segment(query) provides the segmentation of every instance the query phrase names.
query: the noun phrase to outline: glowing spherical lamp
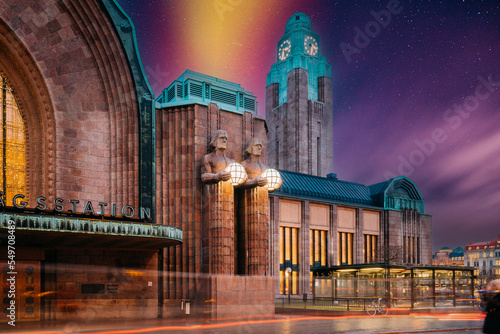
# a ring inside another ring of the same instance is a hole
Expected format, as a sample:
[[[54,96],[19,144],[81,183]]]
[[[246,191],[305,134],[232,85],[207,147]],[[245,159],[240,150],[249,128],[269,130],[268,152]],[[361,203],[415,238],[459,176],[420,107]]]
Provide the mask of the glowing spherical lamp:
[[[269,168],[263,172],[261,176],[267,179],[268,180],[267,184],[264,187],[270,192],[272,192],[280,188],[283,182],[279,172],[275,169]]]
[[[227,181],[230,183],[234,186],[240,185],[245,182],[247,178],[247,174],[244,168],[241,164],[237,163],[230,163],[225,169],[225,171],[231,173],[231,178]]]

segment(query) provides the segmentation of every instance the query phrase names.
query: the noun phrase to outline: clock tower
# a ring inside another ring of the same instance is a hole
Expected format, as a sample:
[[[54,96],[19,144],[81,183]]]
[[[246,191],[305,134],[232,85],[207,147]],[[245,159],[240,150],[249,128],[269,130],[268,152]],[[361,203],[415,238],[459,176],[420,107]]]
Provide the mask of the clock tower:
[[[269,127],[268,144],[268,163],[273,167],[290,171],[320,176],[324,176],[332,172],[333,158],[332,111],[332,90],[331,67],[324,56],[320,56],[321,49],[319,37],[311,28],[311,23],[309,17],[303,13],[294,13],[287,22],[284,35],[277,44],[277,62],[272,67],[267,76],[266,93],[266,119]]]

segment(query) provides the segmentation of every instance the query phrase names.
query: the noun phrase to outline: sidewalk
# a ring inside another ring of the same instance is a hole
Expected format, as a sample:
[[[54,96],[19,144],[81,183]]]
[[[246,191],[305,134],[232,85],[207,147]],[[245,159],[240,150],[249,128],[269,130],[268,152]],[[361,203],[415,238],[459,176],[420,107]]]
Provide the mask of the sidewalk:
[[[188,319],[161,319],[83,322],[18,323],[15,329],[2,327],[0,333],[59,334],[79,333],[98,334],[192,333],[214,333],[248,333],[264,334],[271,333],[323,334],[340,333],[375,333],[379,334],[412,333],[480,333],[483,319],[479,313],[462,313],[434,314],[426,313],[403,315],[394,315],[396,314],[369,316],[364,312],[353,311],[348,315],[338,315],[330,312],[327,316],[319,314],[280,314],[256,317],[213,319],[192,318]]]

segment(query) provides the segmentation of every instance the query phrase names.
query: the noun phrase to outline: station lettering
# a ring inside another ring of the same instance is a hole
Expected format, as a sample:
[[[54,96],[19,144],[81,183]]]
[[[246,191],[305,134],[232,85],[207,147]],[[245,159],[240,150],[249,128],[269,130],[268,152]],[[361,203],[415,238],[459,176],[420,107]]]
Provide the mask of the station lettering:
[[[151,212],[150,208],[140,207],[137,213],[135,208],[130,205],[125,205],[117,210],[116,204],[109,205],[105,202],[98,202],[96,207],[91,201],[82,202],[79,206],[80,200],[71,199],[67,202],[61,198],[57,198],[51,203],[47,203],[47,198],[43,196],[38,196],[36,200],[37,205],[34,209],[42,211],[49,211],[51,210],[57,213],[61,213],[66,211],[72,214],[80,213],[86,215],[101,217],[107,215],[114,217],[121,217],[132,218],[137,217],[141,219],[151,219]],[[27,207],[28,203],[24,200],[26,195],[20,194],[16,194],[12,200],[12,206],[19,209],[23,209]],[[3,193],[0,191],[0,207],[6,207],[3,197]],[[79,212],[78,210],[83,204],[83,211]]]

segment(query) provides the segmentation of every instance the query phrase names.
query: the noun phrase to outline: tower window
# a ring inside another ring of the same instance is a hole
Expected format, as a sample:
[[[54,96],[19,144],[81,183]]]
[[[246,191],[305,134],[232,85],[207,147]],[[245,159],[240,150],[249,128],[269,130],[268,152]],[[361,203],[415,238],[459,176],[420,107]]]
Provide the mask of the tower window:
[[[298,14],[295,19],[298,20],[300,19],[300,16]]]
[[[25,154],[26,150],[25,133],[25,126],[16,100],[13,94],[13,90],[9,85],[6,78],[0,72],[0,122],[1,126],[0,147],[0,160],[1,164],[0,181],[0,190],[5,196],[5,201],[10,201],[15,194],[26,194],[26,161]]]

